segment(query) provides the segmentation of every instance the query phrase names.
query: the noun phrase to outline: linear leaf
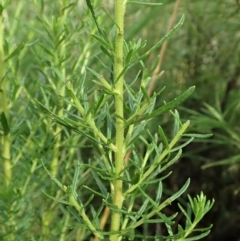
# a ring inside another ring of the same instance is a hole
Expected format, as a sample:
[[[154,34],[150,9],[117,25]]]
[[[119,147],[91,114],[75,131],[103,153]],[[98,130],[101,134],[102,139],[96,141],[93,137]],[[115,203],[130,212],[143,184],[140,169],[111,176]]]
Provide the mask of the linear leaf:
[[[92,194],[86,202],[85,204],[84,202],[83,208],[84,208],[88,207],[91,202],[94,198],[94,194]]]
[[[113,55],[110,53],[108,51],[105,47],[101,45],[100,48],[105,55],[107,55],[113,62],[114,58]]]
[[[178,206],[182,213],[183,213],[187,220],[186,224],[186,228],[188,228],[191,224],[192,226],[192,222],[191,219],[187,213],[182,206],[178,203]]]
[[[183,134],[183,137],[191,137],[205,139],[203,138],[208,138],[214,135],[212,134],[202,134],[190,133],[186,133],[188,134]]]
[[[141,56],[135,60],[132,64],[134,64],[138,62],[151,54],[152,52],[158,48],[167,40],[181,27],[184,21],[184,14],[179,21],[163,38],[155,45]]]
[[[231,157],[217,161],[206,164],[202,166],[202,169],[204,169],[216,166],[224,165],[228,165],[236,163],[239,163],[240,161],[240,155],[238,154],[239,155],[235,155]]]
[[[3,111],[1,114],[1,121],[3,129],[4,135],[9,135],[7,134],[11,131],[10,130],[7,119]]]
[[[165,146],[169,149],[169,144],[166,136],[161,126],[158,127],[158,132]]]
[[[175,108],[176,107],[188,98],[193,92],[195,88],[195,86],[193,86],[191,87],[180,95],[171,101],[167,103],[163,106],[159,108],[151,113],[144,114],[143,116],[137,118],[136,116],[128,118],[126,122],[127,126],[128,125],[144,120],[149,119],[151,119],[160,115],[170,110]]]
[[[48,194],[43,190],[41,190],[47,197],[59,203],[66,204],[64,205],[69,205],[69,202],[65,201],[62,201]]]
[[[75,200],[76,198],[77,200],[77,193],[76,191],[78,179],[80,170],[80,164],[78,161],[78,164],[75,169],[74,176],[72,183],[73,192]]]
[[[94,34],[90,34],[104,46],[108,49],[114,50],[113,49],[113,47],[107,42],[102,38]]]
[[[174,152],[180,149],[181,149],[186,146],[195,139],[194,138],[194,137],[190,138],[189,140],[175,148],[171,149],[170,152]]]
[[[178,134],[180,123],[181,123],[179,114],[177,110],[175,109],[173,114],[174,116],[174,124],[173,133],[173,137],[176,136],[177,132]]]
[[[100,33],[101,36],[103,36],[102,32],[99,26],[97,18],[95,12],[93,8],[93,6],[91,2],[91,0],[86,0],[87,4],[88,7],[90,11],[94,21],[99,33]]]
[[[148,6],[159,6],[163,4],[161,3],[153,3],[145,2],[131,1],[127,1],[128,4],[136,4]]]
[[[104,195],[102,196],[107,196],[107,192],[108,193],[106,188],[102,181],[101,180],[93,170],[91,170],[91,172],[96,182],[96,183],[101,191],[101,193]]]
[[[65,79],[60,71],[56,68],[55,68],[53,64],[51,64],[51,67],[55,73],[61,80],[65,82],[66,79]]]
[[[9,59],[16,55],[24,48],[25,44],[26,43],[22,43],[18,46],[17,47],[14,51],[13,49],[13,52],[9,54],[10,55],[6,57],[8,58],[4,59],[4,61],[10,60]]]
[[[136,214],[136,219],[138,219],[144,212],[148,207],[149,200],[147,199],[145,199],[144,203],[142,205],[139,209],[137,213]]]
[[[146,90],[143,86],[141,86],[141,90],[144,96],[148,103],[149,105],[151,102],[151,100]]]
[[[193,86],[191,87],[180,95],[174,99],[158,109],[152,112],[148,117],[148,118],[152,118],[158,116],[167,111],[173,109],[183,102],[184,101],[194,92],[195,88],[195,86]]]
[[[188,187],[190,183],[190,179],[189,177],[184,185],[178,192],[171,196],[171,201],[173,201],[183,194],[186,190]]]
[[[157,193],[156,197],[155,202],[159,205],[162,195],[163,188],[162,183],[162,181],[159,181],[159,184],[157,189]]]
[[[47,173],[51,178],[59,187],[65,191],[66,191],[63,184],[55,177],[53,176],[52,175],[48,169],[46,167],[43,161],[41,160],[43,168],[44,168]]]
[[[199,240],[207,236],[210,232],[210,230],[208,231],[203,233],[199,235],[189,238],[183,239],[186,241],[190,241]]]

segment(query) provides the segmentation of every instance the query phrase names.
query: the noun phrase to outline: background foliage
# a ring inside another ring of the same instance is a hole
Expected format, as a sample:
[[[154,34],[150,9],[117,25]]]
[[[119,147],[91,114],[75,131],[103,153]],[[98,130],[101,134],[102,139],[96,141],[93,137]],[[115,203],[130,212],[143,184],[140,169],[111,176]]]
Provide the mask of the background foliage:
[[[238,226],[240,210],[239,201],[240,196],[239,181],[239,147],[240,129],[238,123],[240,112],[239,96],[240,80],[240,69],[239,40],[240,36],[238,19],[240,10],[239,1],[183,1],[179,11],[186,13],[186,21],[183,28],[177,33],[178,37],[170,40],[162,67],[166,73],[157,85],[161,86],[166,83],[169,89],[173,89],[177,92],[181,89],[194,84],[197,88],[192,97],[185,103],[181,113],[183,117],[192,119],[192,129],[201,133],[208,132],[213,133],[213,137],[203,142],[192,143],[185,150],[185,155],[175,168],[175,175],[170,186],[176,185],[175,181],[190,175],[192,181],[191,192],[195,193],[198,189],[203,189],[209,197],[214,197],[217,201],[212,212],[208,214],[208,221],[215,224],[211,233],[205,240],[239,240]],[[164,28],[164,24],[160,27],[150,21],[149,25],[155,29],[154,34],[159,29]],[[164,14],[169,14],[166,10],[171,6],[166,3]]]
[[[4,53],[9,58],[5,67],[8,81],[9,119],[11,130],[11,157],[14,163],[13,182],[9,188],[1,180],[0,205],[1,216],[0,221],[2,227],[0,237],[14,229],[16,223],[19,240],[38,240],[41,232],[47,237],[51,231],[51,240],[74,240],[74,236],[85,237],[87,233],[78,233],[74,228],[65,238],[63,234],[71,217],[64,204],[60,205],[47,198],[40,190],[44,190],[62,201],[65,197],[61,193],[57,193],[39,161],[39,157],[55,175],[61,175],[66,183],[70,180],[76,164],[73,160],[80,157],[86,162],[96,154],[86,138],[78,138],[45,118],[37,106],[36,100],[43,102],[57,114],[64,116],[63,109],[64,102],[58,97],[62,95],[61,79],[55,69],[59,69],[66,79],[77,79],[87,64],[101,74],[100,58],[111,69],[111,61],[101,53],[90,34],[97,30],[83,1],[73,2],[64,12],[64,18],[58,18],[60,7],[56,0],[49,3],[37,0],[28,2],[24,1],[1,1],[9,4],[4,16],[6,26]],[[214,134],[212,138],[196,142],[185,148],[183,157],[174,167],[173,173],[165,187],[166,193],[178,190],[184,183],[187,178],[191,176],[191,184],[188,193],[199,194],[201,189],[210,198],[217,200],[211,212],[205,217],[203,226],[214,224],[211,234],[204,240],[239,240],[240,204],[240,172],[239,168],[240,134],[239,122],[240,112],[239,92],[240,84],[240,37],[239,24],[240,2],[235,0],[223,1],[225,0],[211,1],[207,0],[195,1],[186,0],[181,2],[178,14],[178,20],[184,12],[186,18],[183,26],[169,41],[162,66],[165,74],[156,81],[155,89],[167,88],[161,100],[170,99],[192,85],[197,86],[194,95],[178,110],[184,119],[192,119],[191,127],[194,132]],[[161,8],[151,8],[130,6],[126,14],[127,39],[140,38],[148,41],[147,46],[153,46],[165,33],[176,1],[164,0]],[[86,170],[82,170],[80,185],[93,184],[94,182]],[[98,15],[99,22],[107,31],[111,31],[111,23],[106,21],[104,16]],[[170,130],[172,124],[167,114],[163,119],[155,120]],[[148,224],[143,231],[149,234],[162,227],[155,224]],[[109,12],[114,11],[111,0],[102,2]],[[147,67],[151,67],[159,53],[157,50],[151,57],[152,61],[145,63]],[[128,73],[129,80],[138,73],[137,67]],[[87,87],[85,91],[91,93],[92,88],[91,81],[86,81]],[[49,161],[61,155],[59,162],[51,165]],[[53,211],[50,216],[45,212],[50,206]],[[66,41],[65,47],[60,47],[61,38]],[[52,89],[58,90],[60,95],[53,95]],[[62,139],[57,135],[62,129],[64,133]],[[177,207],[173,206],[169,213],[177,211]],[[70,107],[65,104],[64,108],[70,111]],[[41,230],[42,221],[46,227]],[[101,13],[100,4],[97,13]],[[91,76],[86,76],[86,80],[90,80]],[[5,131],[7,127],[2,127],[1,131]],[[76,86],[77,92],[82,90]],[[58,232],[63,227],[62,234]],[[62,167],[55,170],[58,165]],[[151,124],[150,129],[155,127]]]

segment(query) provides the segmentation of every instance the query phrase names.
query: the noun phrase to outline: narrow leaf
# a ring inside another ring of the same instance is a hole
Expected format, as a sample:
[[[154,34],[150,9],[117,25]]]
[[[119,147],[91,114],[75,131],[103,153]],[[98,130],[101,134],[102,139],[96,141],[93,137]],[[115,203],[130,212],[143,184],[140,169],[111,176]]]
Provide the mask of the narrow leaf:
[[[79,161],[77,166],[76,166],[74,175],[72,184],[73,192],[75,199],[77,199],[77,193],[76,191],[78,179],[80,170],[80,164]]]
[[[57,202],[62,204],[69,205],[69,202],[65,201],[60,201],[62,200],[57,199],[54,197],[48,194],[43,190],[41,190],[47,197]]]
[[[148,118],[152,118],[160,115],[165,112],[175,108],[176,107],[184,101],[194,92],[195,86],[193,86],[191,87],[183,93],[171,101],[166,104],[155,111],[152,112],[148,117]]]
[[[114,58],[112,54],[108,52],[106,48],[105,47],[101,45],[100,48],[104,54],[108,56],[113,62],[114,60]]]
[[[102,32],[99,26],[97,18],[95,12],[93,8],[93,6],[91,2],[91,0],[86,0],[87,5],[90,11],[94,21],[99,33],[100,33],[101,36],[103,36]]]
[[[161,126],[158,127],[158,132],[164,144],[167,148],[168,150],[169,148],[169,144],[166,136]]]
[[[99,41],[102,45],[108,49],[114,50],[113,49],[113,48],[109,43],[105,41],[106,40],[94,34],[91,34],[95,39]]]
[[[25,44],[26,43],[22,43],[14,50],[13,51],[13,52],[9,54],[9,57],[8,55],[6,59],[3,60],[5,61],[9,60],[11,58],[16,55],[24,48]]]
[[[99,192],[95,191],[95,190],[87,186],[83,185],[82,187],[89,190],[90,191],[99,196],[103,198],[105,198],[105,196],[104,196]]]
[[[143,120],[150,119],[151,119],[160,115],[170,110],[175,108],[176,107],[188,98],[193,92],[195,88],[195,86],[194,86],[192,87],[191,87],[183,93],[171,101],[167,103],[163,106],[159,108],[151,113],[144,114],[143,116],[136,118],[136,116],[128,118],[126,122],[128,126],[129,125]],[[135,119],[137,120],[134,120]]]
[[[92,69],[87,67],[88,70],[95,76],[99,79],[102,78],[102,75],[98,74],[97,72]]]
[[[44,168],[47,173],[51,178],[62,190],[66,191],[65,185],[64,187],[62,184],[56,177],[52,176],[52,175],[48,169],[46,167],[43,161],[41,160],[43,168]]]
[[[91,170],[91,172],[96,182],[96,183],[101,191],[101,193],[104,195],[102,196],[107,196],[107,192],[108,193],[106,188],[102,181],[101,180],[93,170]]]
[[[190,138],[189,140],[175,148],[171,149],[170,152],[174,152],[179,150],[183,148],[193,141],[194,139],[194,137]]]
[[[83,208],[84,208],[88,207],[92,200],[93,200],[94,196],[94,194],[92,194],[86,202],[85,204],[84,202]]]
[[[184,14],[179,21],[171,31],[170,29],[170,32],[165,35],[159,42],[141,56],[135,60],[132,64],[134,64],[138,62],[151,54],[152,52],[158,48],[167,40],[181,27],[184,21]]]
[[[161,3],[152,3],[146,2],[132,1],[127,1],[128,4],[135,4],[149,6],[159,6],[163,4]]]
[[[179,114],[177,110],[175,110],[174,113],[174,124],[173,133],[173,137],[176,136],[177,132],[178,134],[180,124],[181,122],[180,123],[180,118]]]
[[[190,183],[190,179],[189,177],[184,185],[178,192],[171,196],[171,201],[173,201],[179,197],[185,192],[188,187]]]
[[[133,49],[130,49],[128,53],[127,54],[125,61],[125,65],[128,65],[131,60],[131,59],[133,55]]]
[[[231,157],[217,161],[206,164],[202,166],[202,169],[204,169],[216,166],[226,165],[230,165],[235,163],[239,163],[240,161],[240,155],[238,154],[239,155],[235,155]]]
[[[1,124],[2,122],[3,131],[4,135],[8,135],[10,131],[10,130],[7,119],[3,111],[1,114]]]
[[[136,214],[136,219],[138,219],[144,212],[148,207],[149,200],[147,199],[145,199],[144,203],[142,205],[139,209],[137,213]]]
[[[148,103],[149,105],[151,102],[150,98],[146,90],[143,86],[141,86],[141,90],[144,96]]]
[[[159,181],[159,184],[157,189],[157,193],[156,197],[155,202],[159,205],[162,195],[163,188],[162,183],[162,181]]]
[[[187,220],[186,224],[186,228],[188,228],[191,224],[192,226],[191,218],[180,204],[178,204],[178,206],[182,213],[183,213]]]
[[[54,72],[61,80],[65,82],[66,80],[63,76],[61,72],[57,69],[55,68],[53,64],[51,64],[51,67]]]
[[[191,137],[205,139],[203,138],[208,138],[214,135],[212,134],[200,134],[190,133],[186,133],[188,134],[183,134],[183,137]]]
[[[186,241],[192,241],[199,240],[207,236],[210,232],[210,230],[208,231],[203,233],[199,235],[189,238],[183,239]]]

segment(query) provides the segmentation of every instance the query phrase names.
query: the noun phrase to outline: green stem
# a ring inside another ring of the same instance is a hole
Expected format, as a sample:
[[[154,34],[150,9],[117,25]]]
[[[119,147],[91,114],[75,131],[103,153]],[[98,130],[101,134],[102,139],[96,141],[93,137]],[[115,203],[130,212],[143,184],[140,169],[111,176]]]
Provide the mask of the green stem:
[[[115,172],[116,178],[113,183],[112,197],[113,201],[113,205],[120,209],[122,208],[123,200],[123,196],[122,181],[120,178],[123,167],[124,161],[124,124],[123,117],[124,119],[123,110],[123,90],[124,76],[119,77],[123,69],[123,52],[124,30],[124,10],[125,0],[115,0],[115,12],[116,32],[116,36],[114,62],[114,79],[118,81],[115,84],[115,88],[118,94],[115,97],[115,103],[116,125],[116,141],[115,164]],[[118,232],[120,227],[121,214],[118,210],[113,210],[111,216],[111,232]],[[109,236],[111,241],[117,241],[120,235],[116,233]]]
[[[75,207],[78,212],[81,216],[87,226],[92,232],[95,236],[101,240],[103,239],[103,237],[97,230],[95,226],[90,220],[85,212],[84,207],[81,207],[76,200],[73,193],[72,187],[68,187],[67,190],[69,197],[69,204]]]
[[[0,18],[0,97],[1,109],[0,114],[4,114],[5,117],[8,122],[8,107],[7,90],[6,75],[6,70],[4,58],[5,58],[3,45],[4,47],[4,24],[3,13],[1,13]],[[10,137],[9,133],[4,133],[4,134],[1,139],[2,139],[3,148],[2,157],[4,161],[4,172],[6,185],[9,186],[11,181],[12,174],[11,170],[11,166],[10,141]]]
[[[53,60],[54,66],[59,69],[64,79],[66,79],[66,66],[64,61],[62,61],[65,57],[67,52],[66,47],[67,43],[65,39],[61,44],[57,43],[59,38],[64,38],[64,31],[60,35],[56,35],[53,41],[54,49]],[[63,127],[60,125],[56,125],[56,128],[52,131],[55,138],[55,143],[53,149],[53,155],[50,166],[50,171],[52,176],[57,176],[59,169],[60,163],[60,159],[62,140],[61,141]],[[43,235],[45,239],[49,239],[51,232],[50,226],[53,221],[57,211],[53,210],[47,209],[43,216]],[[61,80],[60,80],[59,76],[55,75],[52,80],[53,86],[60,96],[65,96],[65,86]],[[62,98],[58,102],[59,107],[57,111],[57,116],[61,118],[64,113],[63,106],[64,102]],[[65,10],[63,15],[59,15],[58,21],[62,24],[66,23],[67,13]],[[60,0],[59,3],[59,9],[63,9],[68,4],[67,0]],[[52,32],[54,29],[54,25],[49,24],[48,20],[43,14],[43,20],[49,27]],[[60,30],[57,32],[60,33]]]
[[[4,24],[3,11],[0,15],[0,104],[1,102],[0,109],[0,114],[5,116],[6,120],[9,126],[8,119],[9,121],[9,110],[7,94],[6,70],[6,67],[4,59],[5,59],[4,48]],[[10,135],[9,131],[4,131],[4,135],[1,137],[0,142],[2,144],[3,148],[2,154],[0,154],[2,157],[4,165],[4,173],[6,186],[9,187],[11,182],[12,176],[11,152],[10,149],[11,146]],[[9,241],[14,241],[15,239],[15,235],[14,233],[16,225],[15,222],[14,217],[11,211],[13,211],[13,209],[11,205],[9,214],[9,219],[6,223],[7,229],[3,231],[7,236],[6,235],[6,240]]]
[[[53,158],[51,164],[51,172],[53,176],[56,176],[58,172],[59,166],[59,160],[61,143],[62,129],[63,129],[61,125],[57,125],[54,134],[56,142],[53,149]],[[64,58],[66,54],[66,44],[62,42],[62,46],[61,44],[58,50],[57,48],[54,54],[54,62],[56,66],[61,66],[61,73],[64,78],[66,78],[66,70],[65,66],[62,66],[63,64],[59,62],[59,58]],[[56,77],[56,81],[55,81],[57,88],[57,90],[61,96],[65,96],[65,87],[58,77]],[[57,116],[62,117],[64,112],[63,109],[63,103],[64,103],[62,99],[60,99],[58,105],[59,105],[59,109],[57,113]],[[65,20],[65,17],[62,19]]]

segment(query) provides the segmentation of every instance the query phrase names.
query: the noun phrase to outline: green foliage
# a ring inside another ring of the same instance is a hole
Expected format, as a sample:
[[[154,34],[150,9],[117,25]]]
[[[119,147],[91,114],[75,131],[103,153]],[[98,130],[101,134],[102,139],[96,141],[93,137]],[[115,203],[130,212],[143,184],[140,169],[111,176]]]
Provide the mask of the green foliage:
[[[208,197],[212,197],[218,200],[214,206],[215,211],[210,213],[205,220],[210,224],[214,222],[214,227],[226,227],[220,230],[215,228],[205,240],[235,240],[239,238],[238,226],[236,222],[239,216],[236,212],[239,207],[240,190],[239,185],[239,123],[239,54],[239,32],[238,27],[239,1],[221,1],[186,1],[181,3],[179,14],[184,13],[186,20],[183,27],[175,35],[175,40],[170,39],[162,66],[165,73],[160,80],[156,82],[156,89],[161,88],[163,82],[167,84],[165,93],[171,96],[193,85],[197,86],[196,90],[184,104],[184,108],[179,108],[183,120],[192,120],[188,131],[199,133],[213,133],[212,137],[204,140],[195,140],[186,148],[178,165],[174,170],[175,178],[169,181],[168,188],[172,186],[175,179],[182,179],[181,184],[187,177],[191,177],[190,193],[199,193],[201,189]],[[162,21],[154,25],[150,18],[146,28],[154,31],[141,32],[141,37],[148,36],[151,44],[155,42],[158,35],[165,32],[167,22]],[[169,16],[167,9],[171,5],[165,4],[164,10],[157,13],[162,16]],[[170,119],[165,117],[163,127],[168,128]],[[154,64],[148,61],[148,67]],[[172,90],[171,95],[167,90]],[[157,51],[154,56],[158,55]]]
[[[198,240],[209,235],[212,226],[197,228],[198,224],[213,205],[214,201],[209,201],[202,192],[195,197],[188,196],[189,204],[178,204],[178,210],[169,214],[168,210],[182,197],[191,183],[188,177],[177,190],[168,192],[165,184],[172,174],[171,168],[181,157],[183,149],[198,138],[204,139],[210,135],[191,133],[186,133],[190,124],[190,120],[182,121],[176,108],[192,95],[195,87],[190,87],[178,94],[158,87],[153,94],[148,94],[148,88],[158,60],[148,66],[148,62],[165,41],[172,38],[180,31],[185,18],[181,17],[175,27],[156,41],[149,47],[146,41],[134,37],[138,30],[144,29],[144,24],[152,19],[151,14],[163,8],[160,3],[132,1],[115,1],[115,17],[111,5],[107,6],[97,1],[70,1],[64,0],[51,2],[34,0],[26,7],[24,0],[14,1],[3,1],[0,5],[1,23],[0,59],[1,63],[0,82],[1,107],[0,111],[1,165],[0,214],[0,234],[1,240],[95,240],[165,240]],[[123,25],[124,17],[128,18],[133,9],[140,12],[143,18],[130,29],[127,22],[124,30]],[[220,113],[209,105],[205,104],[208,114],[225,124]],[[157,230],[152,233],[145,229],[152,224],[161,226],[162,231]],[[110,216],[106,224],[102,225],[106,209],[110,209]],[[236,142],[236,135],[226,127],[226,131]],[[185,225],[181,225],[177,220],[180,215],[184,216]],[[170,121],[166,129],[164,123],[166,117]],[[198,124],[193,117],[194,125]],[[164,6],[170,4],[165,1]]]

